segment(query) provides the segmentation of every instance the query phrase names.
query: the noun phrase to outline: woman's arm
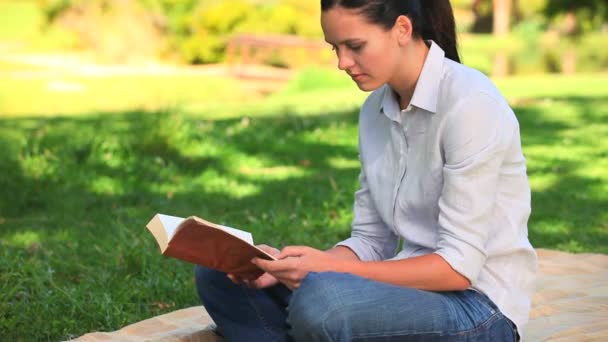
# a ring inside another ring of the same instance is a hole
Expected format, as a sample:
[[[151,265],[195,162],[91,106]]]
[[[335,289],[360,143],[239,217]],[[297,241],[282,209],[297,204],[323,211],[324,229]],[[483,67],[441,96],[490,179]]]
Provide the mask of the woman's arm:
[[[424,290],[437,291],[449,291],[464,290],[470,287],[470,283],[468,279],[457,272],[439,255],[433,253],[426,255],[400,260],[395,260],[375,262],[354,262],[337,264],[337,270],[358,275],[362,277],[390,284]]]
[[[329,271],[349,273],[370,279],[395,285],[434,291],[451,291],[467,289],[470,285],[468,280],[450,267],[450,266],[440,255],[432,254],[400,260],[369,262],[359,261],[353,252],[349,252],[348,248],[340,246],[327,252],[304,246],[290,246],[284,248],[276,261],[272,261],[256,258],[253,262],[267,272],[271,274],[287,286],[293,289],[298,288],[301,282],[309,272],[322,272]]]
[[[358,256],[349,248],[345,246],[336,246],[326,251],[326,253],[327,253],[340,259],[356,261],[360,260]]]

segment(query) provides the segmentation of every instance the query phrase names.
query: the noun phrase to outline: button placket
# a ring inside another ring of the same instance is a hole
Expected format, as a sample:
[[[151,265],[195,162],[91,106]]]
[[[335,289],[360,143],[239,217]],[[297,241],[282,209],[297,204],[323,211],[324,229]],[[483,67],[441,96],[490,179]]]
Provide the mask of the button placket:
[[[396,127],[400,133],[400,135],[402,138],[399,142],[400,148],[400,152],[398,165],[399,169],[398,176],[396,180],[393,196],[393,204],[392,208],[393,214],[393,222],[394,230],[397,231],[397,226],[396,228],[397,220],[396,216],[397,212],[397,202],[399,191],[404,180],[405,179],[407,166],[406,164],[408,143],[407,142],[407,133],[406,123],[402,126],[395,122]]]

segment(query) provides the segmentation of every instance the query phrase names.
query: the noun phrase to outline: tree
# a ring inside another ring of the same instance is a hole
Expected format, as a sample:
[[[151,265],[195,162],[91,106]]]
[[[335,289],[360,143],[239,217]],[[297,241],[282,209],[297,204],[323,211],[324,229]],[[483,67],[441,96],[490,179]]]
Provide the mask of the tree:
[[[507,36],[510,30],[510,22],[513,4],[511,0],[493,0],[493,35],[497,38],[501,38]],[[508,56],[506,52],[498,50],[495,56],[493,71],[492,75],[500,77],[508,75]]]
[[[595,30],[600,28],[604,24],[608,18],[608,0],[548,0],[544,9],[544,14],[549,18],[555,18],[561,16],[567,17],[572,16],[576,19],[572,22],[570,22],[571,19],[566,19],[567,23],[565,29],[570,31],[565,33],[575,35],[584,31]]]
[[[600,29],[606,22],[608,18],[608,0],[548,0],[543,13],[550,19],[560,19],[559,31],[572,42],[575,42],[583,32]],[[576,70],[576,52],[571,44],[565,50],[562,62],[562,71],[565,73],[574,73]]]
[[[512,10],[512,0],[493,0],[493,34],[499,36],[503,36],[508,34],[510,27],[510,21]]]

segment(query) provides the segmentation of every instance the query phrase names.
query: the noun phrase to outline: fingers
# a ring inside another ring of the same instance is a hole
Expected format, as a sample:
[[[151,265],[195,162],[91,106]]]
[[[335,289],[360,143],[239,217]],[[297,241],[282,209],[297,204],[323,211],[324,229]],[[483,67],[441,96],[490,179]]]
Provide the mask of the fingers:
[[[276,260],[266,260],[259,258],[255,258],[250,261],[263,270],[270,273],[274,273],[292,270],[296,267],[296,263],[298,258],[288,258]]]
[[[279,281],[273,276],[268,273],[264,273],[263,275],[253,281],[249,282],[249,286],[253,288],[260,289],[265,288],[276,285]]]
[[[269,273],[265,273],[258,277],[254,278],[249,278],[245,276],[228,273],[226,275],[234,284],[238,285],[242,285],[250,288],[259,289],[266,288],[278,284],[279,280]]]
[[[283,249],[277,257],[279,259],[283,259],[289,257],[299,257],[306,253],[314,249],[306,246],[289,246],[284,248]]]
[[[291,290],[293,291],[294,290],[298,289],[300,286],[301,281],[295,281],[281,280],[281,283]]]
[[[227,276],[234,284],[239,285],[243,284],[244,282],[244,280],[240,277],[236,275],[228,273]]]
[[[271,255],[275,256],[280,254],[280,251],[276,248],[263,244],[259,245],[257,247]]]

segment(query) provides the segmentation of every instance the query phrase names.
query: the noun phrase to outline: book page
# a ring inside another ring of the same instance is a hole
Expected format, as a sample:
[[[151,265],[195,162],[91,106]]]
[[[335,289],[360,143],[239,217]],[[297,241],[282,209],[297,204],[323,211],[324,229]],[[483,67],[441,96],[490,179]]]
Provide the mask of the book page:
[[[157,214],[167,234],[167,239],[169,242],[175,233],[177,227],[184,219],[184,218],[173,216],[161,214]]]
[[[233,235],[247,242],[252,245],[254,244],[253,241],[252,234],[248,232],[222,225],[217,225],[219,226],[232,235]]]

